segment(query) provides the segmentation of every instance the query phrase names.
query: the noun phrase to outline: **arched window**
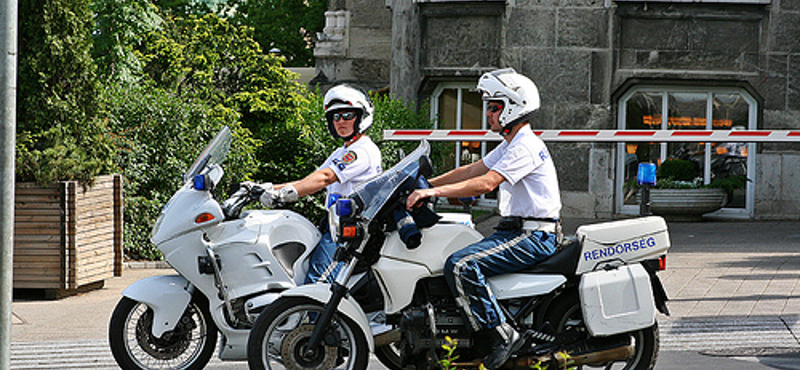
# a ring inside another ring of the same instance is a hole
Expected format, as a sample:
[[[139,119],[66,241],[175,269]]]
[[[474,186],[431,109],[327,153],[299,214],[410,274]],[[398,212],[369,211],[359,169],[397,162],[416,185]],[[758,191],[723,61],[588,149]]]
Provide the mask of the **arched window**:
[[[619,99],[618,129],[628,130],[755,130],[757,126],[757,102],[746,90],[739,88],[696,88],[661,86],[638,86],[631,89]],[[635,213],[639,211],[635,198],[635,180],[638,163],[645,162],[660,163],[669,158],[676,158],[691,161],[694,165],[697,181],[707,184],[716,178],[737,175],[744,175],[753,180],[755,160],[755,143],[713,143],[618,143],[616,186],[616,205],[620,213]],[[748,182],[745,189],[737,190],[726,206],[719,212],[726,215],[752,217],[754,191],[752,182]]]
[[[431,96],[431,117],[436,129],[449,130],[488,130],[488,124],[486,117],[486,106],[482,100],[480,94],[476,91],[474,82],[443,82],[436,87]],[[444,158],[444,163],[437,163],[437,168],[442,172],[467,164],[476,162],[497,146],[497,142],[462,141],[454,143],[448,142],[435,144],[446,146],[448,155]],[[481,197],[481,201],[497,199],[494,192]]]

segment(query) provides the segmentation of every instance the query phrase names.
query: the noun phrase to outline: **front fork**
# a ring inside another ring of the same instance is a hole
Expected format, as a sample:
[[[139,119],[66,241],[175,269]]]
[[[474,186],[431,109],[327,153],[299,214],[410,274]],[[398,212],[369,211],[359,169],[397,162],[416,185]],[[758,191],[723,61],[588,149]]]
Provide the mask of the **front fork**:
[[[332,295],[316,324],[306,348],[306,356],[312,356],[315,350],[319,347],[322,342],[325,332],[330,326],[333,316],[337,312],[339,305],[342,300],[349,292],[346,283],[352,274],[358,261],[354,256],[350,261],[340,272],[336,279],[331,286]],[[333,264],[339,263],[336,260]]]

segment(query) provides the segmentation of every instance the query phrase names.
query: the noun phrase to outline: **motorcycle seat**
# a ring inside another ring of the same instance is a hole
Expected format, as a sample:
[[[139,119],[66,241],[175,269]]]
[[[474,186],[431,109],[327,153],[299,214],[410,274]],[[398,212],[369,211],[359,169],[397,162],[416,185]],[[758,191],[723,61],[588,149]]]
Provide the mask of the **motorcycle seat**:
[[[569,277],[574,275],[577,268],[581,250],[581,244],[578,238],[574,236],[566,236],[562,242],[561,248],[551,256],[529,268],[520,272],[536,274],[558,274]]]

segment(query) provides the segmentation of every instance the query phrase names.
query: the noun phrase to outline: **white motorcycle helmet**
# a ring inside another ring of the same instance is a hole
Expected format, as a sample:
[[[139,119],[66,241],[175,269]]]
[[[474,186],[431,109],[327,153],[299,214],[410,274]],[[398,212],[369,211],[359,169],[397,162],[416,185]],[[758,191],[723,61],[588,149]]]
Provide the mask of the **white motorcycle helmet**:
[[[351,85],[343,84],[331,88],[325,95],[323,104],[328,127],[329,131],[334,138],[340,138],[346,140],[350,140],[356,133],[363,134],[372,125],[374,111],[374,107],[367,93],[361,89]],[[348,137],[340,137],[335,130],[333,119],[333,114],[338,111],[345,109],[354,109],[357,113],[357,119],[354,128],[354,134]]]
[[[507,135],[515,125],[528,120],[530,115],[540,107],[540,98],[537,86],[528,78],[518,73],[512,68],[507,68],[486,73],[480,77],[477,87],[484,101],[502,101],[503,109],[499,117],[499,122],[503,129],[500,134]]]

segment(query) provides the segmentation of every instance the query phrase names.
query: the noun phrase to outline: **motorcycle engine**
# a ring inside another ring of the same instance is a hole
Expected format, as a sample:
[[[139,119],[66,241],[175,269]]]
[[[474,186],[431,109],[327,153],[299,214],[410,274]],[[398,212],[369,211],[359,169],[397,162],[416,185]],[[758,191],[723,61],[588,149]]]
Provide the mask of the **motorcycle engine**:
[[[446,285],[441,290],[440,283],[427,286],[427,299],[416,301],[420,303],[402,311],[398,323],[402,333],[406,350],[410,350],[410,355],[415,355],[425,351],[441,349],[442,345],[447,344],[446,337],[456,340],[460,349],[469,348],[474,346],[473,334],[468,328]]]

